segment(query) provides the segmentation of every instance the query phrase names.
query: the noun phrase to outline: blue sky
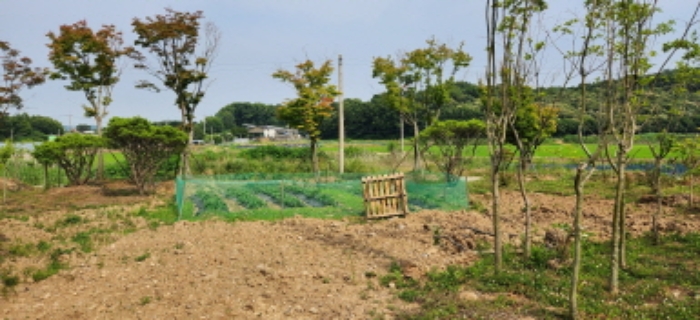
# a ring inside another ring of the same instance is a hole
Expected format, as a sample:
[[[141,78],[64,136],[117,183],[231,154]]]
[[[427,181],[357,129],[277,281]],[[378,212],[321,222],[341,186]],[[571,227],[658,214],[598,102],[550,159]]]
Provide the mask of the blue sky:
[[[482,76],[485,64],[484,45],[484,1],[462,0],[180,0],[121,0],[117,1],[87,0],[0,0],[0,38],[34,60],[36,66],[49,67],[46,32],[58,30],[60,25],[73,23],[85,19],[92,28],[97,29],[103,24],[113,24],[123,32],[127,44],[133,44],[131,22],[135,17],[142,18],[164,13],[165,6],[180,11],[204,11],[205,20],[215,23],[222,33],[219,55],[212,68],[212,81],[205,97],[195,113],[198,119],[211,115],[227,104],[236,101],[260,102],[274,104],[295,96],[291,87],[272,78],[271,74],[280,68],[292,70],[296,64],[308,58],[317,62],[344,56],[344,97],[367,100],[384,89],[371,75],[373,57],[392,55],[424,46],[426,39],[433,37],[453,47],[463,41],[467,52],[474,56],[472,66],[458,75],[459,79],[475,82]],[[111,116],[142,116],[155,121],[181,118],[174,104],[174,93],[167,91],[156,93],[135,89],[133,85],[139,79],[155,80],[144,72],[127,68],[113,94],[114,101],[109,109]],[[70,116],[73,125],[94,122],[82,116],[82,106],[86,102],[82,93],[66,91],[63,87],[67,82],[51,81],[44,85],[22,92],[27,113],[46,115],[67,124]],[[680,26],[692,12],[696,2],[685,0],[662,0],[663,19],[676,19]],[[578,11],[570,0],[553,0],[544,18],[546,24],[552,25],[570,18]],[[561,81],[561,59],[553,59],[542,68],[550,81]]]

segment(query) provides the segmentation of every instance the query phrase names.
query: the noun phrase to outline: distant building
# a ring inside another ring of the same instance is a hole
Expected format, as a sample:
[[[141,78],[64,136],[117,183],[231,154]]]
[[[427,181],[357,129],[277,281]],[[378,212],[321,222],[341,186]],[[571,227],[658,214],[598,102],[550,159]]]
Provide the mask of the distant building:
[[[282,140],[291,140],[301,138],[297,129],[293,129],[274,126],[267,125],[261,126],[257,126],[245,124],[244,126],[247,128],[248,134],[249,139],[259,139]]]

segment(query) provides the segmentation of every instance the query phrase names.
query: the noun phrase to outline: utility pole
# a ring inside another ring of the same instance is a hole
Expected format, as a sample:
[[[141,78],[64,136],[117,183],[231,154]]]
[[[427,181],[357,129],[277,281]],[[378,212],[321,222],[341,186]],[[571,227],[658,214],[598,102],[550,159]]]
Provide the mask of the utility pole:
[[[340,93],[339,98],[338,120],[339,122],[338,126],[339,130],[339,173],[342,174],[344,173],[344,140],[345,136],[344,123],[344,100],[343,87],[342,64],[342,55],[339,55],[338,62],[338,85]]]
[[[66,114],[62,116],[67,116],[69,120],[68,133],[72,132],[72,114]]]

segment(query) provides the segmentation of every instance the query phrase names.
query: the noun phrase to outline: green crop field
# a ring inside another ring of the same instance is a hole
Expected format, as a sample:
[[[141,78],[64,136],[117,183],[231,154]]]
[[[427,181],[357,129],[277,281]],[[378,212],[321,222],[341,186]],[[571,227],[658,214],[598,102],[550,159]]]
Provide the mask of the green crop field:
[[[183,181],[183,189],[178,198],[183,196],[182,219],[194,219],[211,216],[221,216],[228,219],[255,220],[260,219],[269,220],[299,215],[307,217],[332,218],[347,216],[361,216],[365,210],[360,180],[353,180],[324,183],[294,182],[290,180],[266,181],[233,181],[199,180],[194,179]],[[428,209],[458,210],[467,207],[465,182],[456,182],[448,184],[441,182],[409,182],[405,184],[407,192],[411,195],[408,199],[409,209],[413,210]]]

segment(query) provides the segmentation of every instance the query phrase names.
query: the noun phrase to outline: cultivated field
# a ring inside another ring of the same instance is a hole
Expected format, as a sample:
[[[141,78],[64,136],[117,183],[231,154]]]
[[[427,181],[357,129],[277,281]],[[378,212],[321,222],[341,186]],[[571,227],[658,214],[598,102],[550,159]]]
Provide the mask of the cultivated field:
[[[162,182],[154,196],[137,196],[133,188],[121,182],[109,182],[94,186],[58,188],[45,191],[26,186],[10,192],[0,214],[0,275],[3,281],[0,302],[0,319],[134,319],[139,318],[262,319],[436,319],[473,318],[526,319],[555,318],[565,313],[567,259],[558,255],[567,242],[558,243],[556,236],[570,225],[573,198],[562,175],[541,172],[530,178],[533,188],[535,258],[526,264],[516,262],[523,222],[520,196],[511,186],[504,189],[504,232],[507,236],[507,263],[514,266],[499,279],[488,275],[491,245],[489,199],[484,180],[470,184],[470,209],[453,211],[417,210],[405,217],[369,222],[360,217],[321,219],[299,215],[276,221],[230,221],[216,217],[202,221],[178,221],[173,205],[174,183]],[[630,240],[630,267],[622,278],[622,290],[627,299],[616,300],[604,294],[605,262],[593,261],[597,254],[605,258],[604,241],[608,240],[612,201],[603,187],[611,184],[608,176],[591,181],[584,216],[591,265],[584,265],[583,311],[589,317],[616,318],[639,315],[683,318],[695,311],[700,291],[699,266],[700,238],[684,237],[700,231],[700,218],[681,191],[687,187],[680,179],[670,184],[660,225],[666,241],[655,250],[646,239],[656,205],[640,195],[645,192],[641,176],[630,189],[631,199],[627,206]]]

